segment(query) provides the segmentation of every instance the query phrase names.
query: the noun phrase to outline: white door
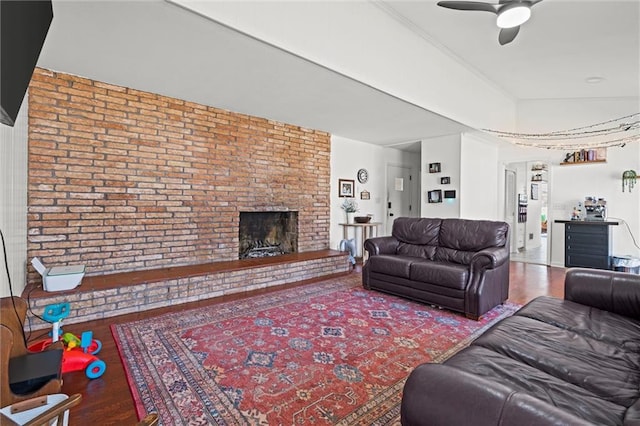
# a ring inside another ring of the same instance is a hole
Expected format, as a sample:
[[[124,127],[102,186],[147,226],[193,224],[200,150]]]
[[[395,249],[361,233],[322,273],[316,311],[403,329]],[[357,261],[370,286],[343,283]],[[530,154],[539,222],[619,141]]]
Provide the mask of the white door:
[[[516,172],[512,170],[505,170],[505,221],[511,226],[511,239],[510,244],[512,252],[517,252],[517,225],[516,217],[517,206],[516,183]]]
[[[391,235],[393,221],[398,217],[413,217],[417,216],[418,206],[414,206],[413,195],[413,191],[414,183],[410,167],[391,165],[387,165],[387,209],[386,234]]]

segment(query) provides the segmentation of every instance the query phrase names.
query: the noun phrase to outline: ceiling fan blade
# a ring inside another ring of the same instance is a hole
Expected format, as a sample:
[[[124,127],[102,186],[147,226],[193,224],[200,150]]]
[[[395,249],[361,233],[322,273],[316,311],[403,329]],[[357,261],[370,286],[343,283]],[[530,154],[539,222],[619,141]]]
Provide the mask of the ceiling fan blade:
[[[489,3],[468,1],[440,1],[436,4],[442,7],[458,10],[479,11],[485,11],[495,13],[497,13],[497,6]]]
[[[513,41],[517,35],[520,29],[520,26],[515,26],[517,27],[507,28],[501,29],[498,40],[500,45],[504,45],[509,43]]]
[[[542,1],[543,0],[499,0],[499,3],[501,6],[506,4],[515,2],[528,4],[529,6],[530,7]]]

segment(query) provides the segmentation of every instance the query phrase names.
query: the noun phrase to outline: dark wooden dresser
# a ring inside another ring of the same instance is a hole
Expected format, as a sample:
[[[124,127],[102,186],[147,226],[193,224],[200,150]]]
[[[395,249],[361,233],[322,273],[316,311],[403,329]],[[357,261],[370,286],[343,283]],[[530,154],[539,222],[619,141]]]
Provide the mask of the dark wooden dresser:
[[[611,249],[612,241],[611,237],[610,226],[618,225],[620,222],[612,221],[557,220],[554,222],[565,224],[565,267],[582,267],[600,269],[611,269]]]

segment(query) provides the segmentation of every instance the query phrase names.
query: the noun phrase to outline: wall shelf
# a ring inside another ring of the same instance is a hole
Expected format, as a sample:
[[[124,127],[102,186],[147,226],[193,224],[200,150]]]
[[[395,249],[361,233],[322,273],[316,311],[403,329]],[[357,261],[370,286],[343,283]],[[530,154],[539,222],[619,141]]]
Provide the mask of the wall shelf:
[[[605,163],[608,161],[605,159],[601,159],[603,160],[589,160],[585,161],[569,162],[561,162],[560,164],[561,166],[568,165],[579,165],[597,163]]]
[[[546,172],[548,171],[546,167],[532,167],[531,170],[532,174],[530,180],[532,183],[537,182],[547,182],[547,177]]]

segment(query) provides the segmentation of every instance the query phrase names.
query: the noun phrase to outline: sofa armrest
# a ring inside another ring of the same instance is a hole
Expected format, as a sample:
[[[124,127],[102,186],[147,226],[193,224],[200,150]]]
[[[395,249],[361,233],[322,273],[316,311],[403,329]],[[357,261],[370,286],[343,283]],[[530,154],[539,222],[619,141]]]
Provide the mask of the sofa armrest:
[[[401,422],[403,426],[426,425],[465,425],[484,426],[507,425],[593,425],[588,422],[545,402],[496,382],[440,364],[422,364],[411,373],[404,386],[401,408]]]
[[[465,290],[465,306],[464,310],[465,314],[468,318],[477,319],[492,308],[508,299],[509,285],[509,259],[510,255],[508,247],[493,247],[476,252],[472,257],[470,263],[470,272],[468,284]]]
[[[636,319],[640,319],[640,275],[603,270],[580,268],[572,268],[567,271],[565,278],[565,299],[578,303]]]
[[[368,251],[369,255],[372,256],[383,254],[395,254],[397,248],[399,244],[399,240],[391,236],[386,236],[384,237],[380,237],[370,238],[365,241],[364,245],[364,249]]]
[[[509,261],[509,250],[505,247],[492,247],[479,251],[472,256],[471,263],[473,269],[493,269]]]

